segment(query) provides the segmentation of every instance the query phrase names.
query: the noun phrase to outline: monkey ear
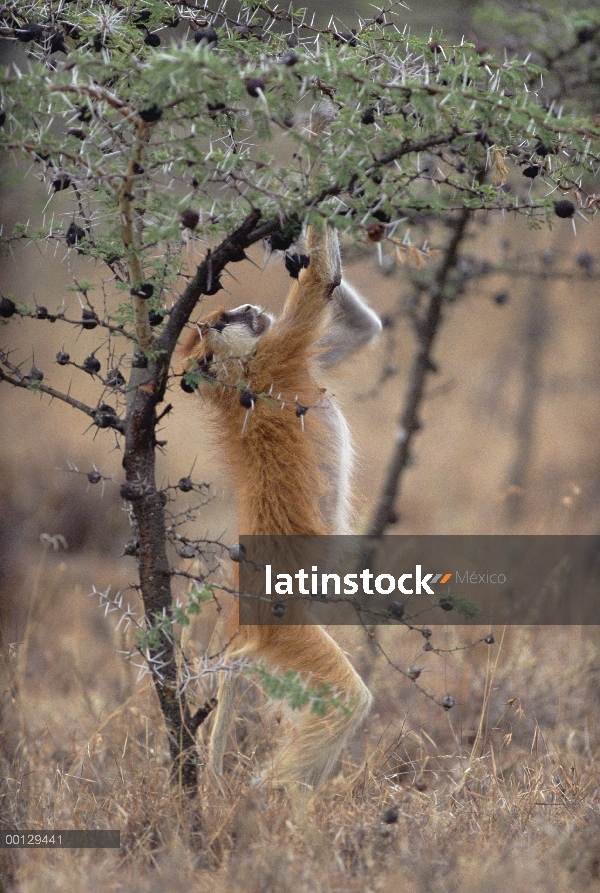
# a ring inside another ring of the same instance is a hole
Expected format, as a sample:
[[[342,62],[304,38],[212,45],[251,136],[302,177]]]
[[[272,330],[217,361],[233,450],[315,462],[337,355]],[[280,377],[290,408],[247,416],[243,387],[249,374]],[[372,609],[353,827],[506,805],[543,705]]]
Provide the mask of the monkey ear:
[[[203,326],[196,322],[196,327],[197,331],[200,341],[204,340],[203,339]]]

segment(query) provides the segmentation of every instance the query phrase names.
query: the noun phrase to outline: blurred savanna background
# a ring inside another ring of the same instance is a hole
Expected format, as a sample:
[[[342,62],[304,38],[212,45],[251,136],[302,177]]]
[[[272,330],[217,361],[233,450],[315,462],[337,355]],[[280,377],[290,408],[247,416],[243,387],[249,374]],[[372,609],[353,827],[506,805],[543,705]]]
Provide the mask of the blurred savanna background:
[[[66,404],[2,384],[0,438],[0,827],[5,828],[120,828],[121,851],[0,851],[0,890],[126,890],[500,890],[600,890],[600,642],[597,628],[493,628],[494,643],[481,642],[489,628],[435,627],[429,653],[419,632],[396,628],[333,631],[374,693],[374,708],[362,735],[351,743],[334,782],[308,803],[252,789],[251,778],[279,735],[281,718],[249,680],[242,698],[225,794],[203,784],[196,805],[174,795],[169,785],[166,736],[149,677],[120,654],[134,644],[119,612],[106,613],[97,593],[120,591],[136,610],[136,563],[123,552],[132,534],[119,488],[123,480],[120,449],[112,430],[97,430]],[[433,354],[438,373],[429,376],[409,466],[404,471],[391,534],[595,534],[600,525],[600,227],[594,218],[552,219],[552,228],[532,229],[517,215],[490,214],[469,224]],[[446,226],[423,219],[408,245],[368,241],[343,245],[345,274],[383,319],[382,337],[340,368],[330,384],[345,408],[357,451],[353,489],[356,533],[369,528],[394,447],[417,345],[413,317],[427,299],[427,281],[449,238]],[[235,498],[205,406],[173,385],[162,429],[161,479],[172,484],[191,473],[206,485],[192,500],[181,492],[177,508],[193,507],[195,535],[228,545],[237,541]],[[574,34],[560,32],[566,4],[494,4],[449,1],[406,8],[406,26],[419,35],[443,31],[445,40],[473,42],[500,56],[540,51],[540,35],[570,48]],[[42,252],[17,243],[1,262],[1,294],[49,308],[81,313],[76,283],[87,279],[93,301],[111,310],[121,299],[102,284],[92,264],[59,246]],[[95,406],[98,390],[92,379],[53,362],[64,345],[79,364],[99,345],[98,331],[73,332],[61,322],[22,319],[0,329],[14,361],[43,369],[46,382]],[[201,315],[219,305],[260,304],[277,314],[290,281],[282,262],[260,246],[223,281],[227,292],[203,300]],[[50,195],[34,170],[5,163],[1,168],[3,225],[70,211],[65,194]],[[557,58],[547,92],[600,114],[599,31],[582,41],[570,69]],[[188,644],[200,657],[207,645],[217,614],[207,606]],[[330,4],[318,12],[350,29],[357,4]],[[547,186],[513,169],[505,186],[524,195]],[[420,682],[435,700],[421,694],[396,668],[421,667]],[[226,581],[231,568],[216,548],[216,574]],[[516,16],[513,29],[497,20],[497,11]],[[5,61],[19,59],[13,42],[5,42]],[[436,702],[450,693],[456,705],[446,712]],[[189,244],[189,269],[200,260],[198,249]]]

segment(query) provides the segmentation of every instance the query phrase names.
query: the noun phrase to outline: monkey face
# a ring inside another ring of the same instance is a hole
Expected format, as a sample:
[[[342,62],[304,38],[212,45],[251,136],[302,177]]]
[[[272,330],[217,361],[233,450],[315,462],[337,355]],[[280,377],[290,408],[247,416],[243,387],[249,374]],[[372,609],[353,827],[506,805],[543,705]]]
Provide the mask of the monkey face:
[[[250,336],[256,339],[266,332],[273,322],[273,317],[257,306],[247,304],[226,312],[220,310],[220,317],[217,322],[212,322],[212,328],[218,330],[230,343],[235,343],[236,339],[244,339]]]
[[[221,363],[231,359],[236,361],[252,355],[261,337],[270,327],[274,318],[259,307],[247,304],[229,311],[220,308],[196,323],[196,329],[184,344],[183,348],[184,356],[209,370],[209,366],[214,362]]]

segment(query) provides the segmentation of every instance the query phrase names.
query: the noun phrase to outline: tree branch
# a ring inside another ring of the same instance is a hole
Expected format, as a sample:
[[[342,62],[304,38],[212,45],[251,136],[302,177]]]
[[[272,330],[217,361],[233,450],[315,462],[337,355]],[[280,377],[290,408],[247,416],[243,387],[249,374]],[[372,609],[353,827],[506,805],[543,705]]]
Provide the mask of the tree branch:
[[[81,401],[55,389],[38,380],[22,374],[18,368],[9,362],[5,354],[0,353],[0,363],[9,369],[10,375],[0,366],[0,380],[8,383],[15,387],[19,387],[31,391],[32,393],[39,392],[46,394],[52,398],[57,399],[79,410],[88,416],[100,427],[110,427],[123,434],[125,430],[125,423],[115,415],[114,417],[91,407]]]
[[[132,288],[132,302],[134,314],[134,323],[137,340],[141,350],[147,350],[151,348],[153,341],[153,333],[149,321],[149,316],[147,300],[133,293],[134,287],[140,285],[144,278],[141,260],[134,225],[133,192],[136,181],[136,173],[143,159],[144,149],[149,137],[149,125],[140,120],[137,126],[136,139],[133,153],[128,163],[126,174],[119,192],[119,208],[121,219],[121,229],[122,239],[127,255],[130,285]]]
[[[451,272],[457,264],[459,247],[464,237],[473,212],[468,209],[463,209],[456,222],[453,234],[445,251],[443,260],[437,272],[427,311],[419,330],[420,346],[413,363],[405,405],[399,418],[395,449],[391,459],[378,503],[367,533],[372,536],[382,535],[390,524],[394,522],[394,509],[401,487],[401,477],[409,462],[412,440],[420,425],[418,416],[423,397],[427,377],[435,368],[432,359],[432,352],[441,321],[446,286]]]
[[[208,251],[204,261],[198,267],[195,274],[172,309],[168,320],[155,344],[156,350],[170,359],[179,338],[198,300],[218,277],[226,265],[241,252],[251,245],[275,231],[281,226],[278,218],[273,218],[260,228],[255,228],[261,216],[259,209],[252,209],[240,226],[223,240],[213,251]]]
[[[70,319],[62,313],[52,313],[48,312],[46,316],[40,316],[34,311],[25,311],[21,310],[17,307],[14,314],[24,318],[29,318],[44,321],[54,322],[59,321],[76,326],[82,326],[82,319]],[[135,336],[126,330],[123,325],[115,325],[107,322],[101,316],[97,315],[95,321],[97,326],[105,329],[114,334],[122,336],[129,340],[135,340]]]

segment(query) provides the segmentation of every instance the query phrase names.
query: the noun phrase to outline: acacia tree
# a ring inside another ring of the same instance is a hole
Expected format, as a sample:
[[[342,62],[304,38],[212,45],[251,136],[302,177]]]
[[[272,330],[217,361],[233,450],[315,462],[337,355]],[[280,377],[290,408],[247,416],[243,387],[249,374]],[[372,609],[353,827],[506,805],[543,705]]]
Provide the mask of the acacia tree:
[[[394,455],[370,532],[381,533],[393,517],[400,471],[407,463],[426,376],[435,369],[431,354],[444,304],[455,296],[458,249],[473,214],[499,211],[527,216],[533,226],[595,213],[594,185],[600,160],[600,129],[594,122],[538,101],[542,69],[517,59],[497,60],[465,43],[450,46],[438,34],[423,42],[404,31],[396,4],[387,5],[347,34],[335,27],[317,28],[308,13],[245,0],[235,12],[226,4],[133,0],[98,4],[31,0],[1,11],[0,33],[23,44],[28,62],[5,67],[0,74],[0,139],[6,164],[34,163],[28,170],[46,179],[51,194],[68,194],[73,202],[68,217],[47,218],[38,227],[22,222],[3,235],[3,245],[57,243],[75,255],[81,314],[31,304],[28,294],[1,296],[0,317],[7,326],[0,355],[0,382],[63,401],[115,436],[123,454],[122,497],[129,506],[134,536],[128,550],[137,558],[146,627],[137,644],[148,662],[166,725],[176,777],[193,790],[198,775],[193,736],[211,706],[195,711],[184,684],[175,631],[188,617],[173,600],[173,578],[182,571],[167,558],[169,540],[185,558],[198,553],[202,541],[186,536],[168,513],[173,488],[157,486],[155,470],[160,419],[170,410],[169,388],[195,389],[200,373],[176,373],[173,358],[179,337],[205,295],[216,295],[230,266],[246,260],[246,249],[262,240],[286,255],[290,274],[299,274],[293,246],[305,224],[329,225],[357,240],[391,240],[398,250],[428,255],[427,247],[410,240],[424,215],[445,221],[450,236],[433,273],[428,303],[415,320],[418,348]],[[56,355],[56,364],[73,369],[73,388],[66,391],[52,385],[53,373],[10,351],[10,326],[23,317],[69,326],[73,339]],[[325,97],[339,110],[328,132],[313,140],[293,119]],[[523,200],[505,185],[511,166],[537,169],[547,186]],[[98,330],[98,348],[80,362],[72,356],[80,328]],[[77,398],[78,375],[92,376],[99,389],[95,406]],[[193,242],[202,258],[189,274],[182,247]],[[274,135],[284,135],[295,152],[278,154],[270,145]],[[94,301],[93,283],[80,278],[80,269],[101,283],[106,302]],[[599,28],[600,18],[594,11],[581,15],[580,28]],[[188,475],[177,486],[184,492],[201,489]],[[206,591],[197,589],[188,611],[197,609]]]

